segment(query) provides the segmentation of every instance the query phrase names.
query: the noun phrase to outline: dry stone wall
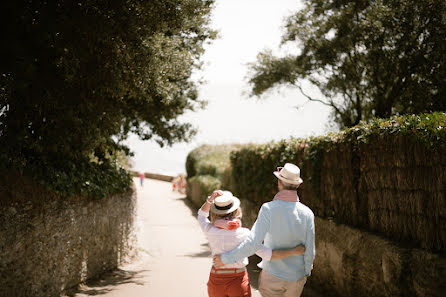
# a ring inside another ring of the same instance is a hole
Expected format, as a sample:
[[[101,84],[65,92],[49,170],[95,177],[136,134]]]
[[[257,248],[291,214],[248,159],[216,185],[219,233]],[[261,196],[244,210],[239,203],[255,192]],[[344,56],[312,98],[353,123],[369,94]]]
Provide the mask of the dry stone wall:
[[[50,199],[45,202],[22,201],[2,205],[0,220],[0,296],[6,296],[10,297],[19,296],[50,297],[68,293],[79,284],[104,272],[115,268],[121,263],[129,260],[136,251],[132,249],[133,243],[136,239],[133,229],[134,214],[136,201],[134,191],[97,200],[87,201],[80,199],[65,200],[57,199]],[[41,201],[46,198],[40,197]]]
[[[432,253],[425,250],[403,245],[366,231],[333,222],[333,221],[316,217],[315,221],[316,233],[316,255],[313,273],[309,280],[309,284],[328,292],[335,292],[340,296],[365,296],[374,297],[412,296],[429,297],[444,296],[446,275],[446,258],[438,254]]]

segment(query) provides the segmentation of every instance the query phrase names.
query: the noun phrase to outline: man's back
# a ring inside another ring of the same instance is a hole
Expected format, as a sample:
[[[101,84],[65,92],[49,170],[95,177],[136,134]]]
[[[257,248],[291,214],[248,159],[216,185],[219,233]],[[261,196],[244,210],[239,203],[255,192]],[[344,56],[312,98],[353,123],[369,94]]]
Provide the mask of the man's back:
[[[303,181],[300,175],[300,167],[287,162],[283,167],[279,167],[273,173],[278,180],[278,192],[272,201],[262,205],[256,221],[253,226],[250,236],[236,248],[217,257],[213,260],[219,265],[233,263],[242,258],[253,254],[263,243],[267,248],[276,249],[287,249],[302,245],[306,246],[304,256],[291,256],[282,260],[278,259],[262,263],[263,270],[260,276],[259,288],[263,296],[300,296],[307,278],[311,273],[315,252],[315,238],[314,215],[310,209],[299,202],[297,190]]]
[[[264,240],[264,245],[272,249],[283,249],[292,248],[298,245],[303,245],[307,248],[305,254],[301,256],[295,256],[273,261],[265,261],[261,263],[262,268],[272,275],[284,280],[293,281],[300,279],[309,273],[314,256],[314,216],[311,210],[306,206],[299,202],[291,202],[278,200],[274,200],[263,205],[259,214],[262,226],[256,223],[253,227],[253,234],[256,228],[264,228],[268,226]],[[309,263],[306,273],[305,262]]]

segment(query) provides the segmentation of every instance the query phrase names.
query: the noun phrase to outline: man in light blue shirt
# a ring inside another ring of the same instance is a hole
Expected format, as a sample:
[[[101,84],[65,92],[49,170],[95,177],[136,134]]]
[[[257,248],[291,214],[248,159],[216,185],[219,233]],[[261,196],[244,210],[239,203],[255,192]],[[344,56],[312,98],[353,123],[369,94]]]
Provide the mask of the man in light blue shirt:
[[[278,178],[278,187],[279,191],[271,202],[263,204],[251,231],[251,235],[237,247],[231,251],[214,257],[215,266],[234,263],[245,257],[252,255],[261,247],[262,243],[267,247],[273,249],[288,249],[300,245],[305,245],[305,253],[301,256],[295,256],[273,261],[263,261],[260,265],[263,269],[259,279],[259,290],[263,297],[288,296],[300,296],[307,279],[311,272],[315,255],[315,238],[314,215],[311,209],[299,202],[296,190],[303,181],[300,177],[300,169],[294,164],[288,163],[273,174]]]

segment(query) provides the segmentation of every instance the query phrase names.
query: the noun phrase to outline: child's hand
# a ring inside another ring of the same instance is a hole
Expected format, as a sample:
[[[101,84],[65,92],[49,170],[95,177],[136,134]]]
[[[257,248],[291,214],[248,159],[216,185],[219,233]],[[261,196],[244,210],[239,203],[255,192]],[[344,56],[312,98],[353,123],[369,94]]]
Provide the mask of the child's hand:
[[[210,201],[208,202],[212,202],[214,201],[216,197],[224,195],[222,194],[224,193],[220,190],[215,190],[211,195],[208,200]]]
[[[298,246],[294,248],[294,251],[296,255],[303,255],[305,251],[305,246],[301,245],[298,245]]]

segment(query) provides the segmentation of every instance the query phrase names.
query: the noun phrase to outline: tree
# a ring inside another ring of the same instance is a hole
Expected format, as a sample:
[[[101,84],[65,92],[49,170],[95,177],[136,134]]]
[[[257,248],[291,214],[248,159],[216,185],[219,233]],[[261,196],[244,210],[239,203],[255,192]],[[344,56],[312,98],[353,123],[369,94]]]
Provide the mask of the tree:
[[[204,102],[198,99],[196,82],[191,80],[192,71],[200,67],[199,59],[203,51],[203,44],[216,36],[209,26],[209,16],[214,0],[113,0],[109,1],[91,0],[83,1],[59,0],[47,1],[27,0],[13,0],[0,3],[2,36],[0,51],[0,150],[2,157],[2,165],[24,168],[34,160],[56,159],[60,162],[94,157],[102,162],[120,150],[130,151],[121,143],[131,131],[144,139],[154,139],[161,145],[188,140],[195,132],[189,123],[181,123],[177,118],[186,111],[202,107]]]
[[[299,49],[298,53],[281,57],[274,56],[269,50],[259,54],[256,62],[250,64],[249,82],[252,87],[251,96],[259,96],[278,85],[286,84],[296,86],[310,101],[317,101],[332,107],[335,120],[341,127],[357,125],[361,120],[369,120],[373,117],[388,117],[394,114],[446,111],[446,2],[433,0],[391,0],[387,1],[349,0],[307,0],[303,9],[290,16],[286,22],[282,44],[291,43],[297,45]],[[322,94],[323,98],[314,98],[306,94],[301,85],[304,78],[318,87]]]

